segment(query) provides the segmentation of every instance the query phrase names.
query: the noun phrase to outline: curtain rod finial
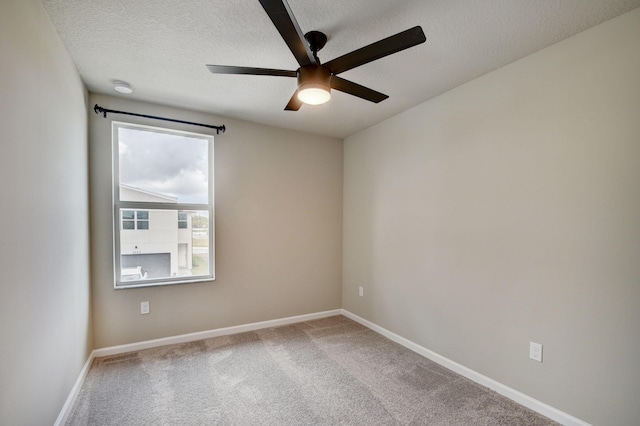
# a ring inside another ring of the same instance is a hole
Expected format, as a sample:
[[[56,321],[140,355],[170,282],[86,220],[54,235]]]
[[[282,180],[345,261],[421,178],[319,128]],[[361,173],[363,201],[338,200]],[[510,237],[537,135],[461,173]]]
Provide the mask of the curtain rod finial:
[[[103,112],[103,117],[106,118],[107,114],[107,110],[101,107],[97,104],[95,104],[94,107],[94,111],[97,115],[99,112]]]

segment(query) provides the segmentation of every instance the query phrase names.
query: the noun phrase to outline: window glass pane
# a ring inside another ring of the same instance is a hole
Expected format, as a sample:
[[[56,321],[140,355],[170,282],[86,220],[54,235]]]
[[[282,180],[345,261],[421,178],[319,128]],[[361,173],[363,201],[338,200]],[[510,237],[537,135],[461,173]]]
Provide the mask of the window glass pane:
[[[208,139],[200,138],[195,135],[172,134],[143,129],[118,127],[120,201],[204,204],[208,204]]]
[[[122,228],[126,230],[128,230],[135,229],[134,222],[135,221],[123,221],[122,224]]]
[[[212,273],[209,261],[209,215],[207,211],[185,211],[157,209],[146,210],[148,214],[148,220],[136,220],[138,229],[120,233],[120,282],[138,281],[143,282],[149,279],[208,276]],[[179,213],[185,213],[187,221],[178,221]],[[179,226],[184,223],[185,227]]]
[[[186,221],[187,219],[187,213],[185,212],[178,212],[178,220],[182,221]]]
[[[202,275],[210,275],[209,254],[209,216],[207,211],[193,211],[191,215],[191,230],[193,246],[192,267],[193,276]]]
[[[148,220],[149,217],[148,212],[149,211],[137,211],[137,219],[140,220]]]
[[[122,210],[122,216],[123,220],[126,219],[134,220],[134,211],[132,210]]]

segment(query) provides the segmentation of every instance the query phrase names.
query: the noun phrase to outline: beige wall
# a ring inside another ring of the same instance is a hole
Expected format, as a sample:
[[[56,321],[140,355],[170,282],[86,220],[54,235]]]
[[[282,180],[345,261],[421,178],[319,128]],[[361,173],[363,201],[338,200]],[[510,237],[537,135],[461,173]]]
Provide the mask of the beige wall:
[[[343,307],[444,356],[588,422],[599,425],[633,425],[640,419],[640,130],[640,8],[484,76],[345,140]],[[527,359],[529,340],[544,344],[544,364]],[[364,297],[358,297],[358,286],[364,286]]]
[[[111,180],[111,120],[136,122],[163,127],[171,123],[117,115],[89,115],[90,145],[93,291],[95,346],[99,348],[200,331],[340,308],[341,304],[342,242],[342,165],[343,148],[341,140],[291,131],[162,106],[135,102],[120,98],[101,95],[90,95],[90,105],[97,103],[105,108],[178,118],[183,120],[227,125],[227,132],[215,137],[216,282],[135,289],[113,290]],[[150,301],[151,314],[140,315],[140,301]],[[177,129],[204,133],[211,129],[175,125]]]
[[[0,221],[2,228],[0,247],[0,425],[52,425],[56,419],[92,348],[89,292],[88,194],[87,153],[87,115],[86,90],[38,0],[2,0],[0,4]]]

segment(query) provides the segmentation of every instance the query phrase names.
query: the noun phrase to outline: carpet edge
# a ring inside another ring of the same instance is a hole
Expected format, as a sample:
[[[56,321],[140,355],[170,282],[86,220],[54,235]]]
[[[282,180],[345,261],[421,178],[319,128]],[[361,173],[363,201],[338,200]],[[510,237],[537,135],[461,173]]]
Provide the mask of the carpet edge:
[[[538,413],[566,426],[592,426],[592,425],[567,413],[525,394],[445,357],[414,342],[388,330],[345,309],[341,309],[341,314],[380,334],[414,352],[442,366],[498,393]]]
[[[228,335],[291,324],[343,314],[341,309],[332,310],[276,319],[202,331],[172,336],[127,344],[95,349],[94,352],[96,357],[110,356],[135,351],[180,343],[186,343],[221,336]]]
[[[61,426],[65,424],[77,399],[94,359],[100,357],[116,355],[151,348],[179,343],[185,343],[215,337],[234,334],[266,328],[292,324],[300,322],[314,320],[342,314],[342,308],[325,311],[246,324],[179,335],[122,345],[93,349],[78,376],[53,426]]]
[[[61,426],[65,424],[74,406],[94,359],[96,358],[95,351],[94,349],[90,354],[80,372],[55,422],[54,421],[54,426]]]
[[[592,425],[569,414],[492,379],[445,357],[344,309],[326,311],[252,323],[173,336],[123,345],[95,349],[91,352],[53,426],[60,426],[64,425],[76,400],[94,359],[100,357],[122,354],[134,351],[179,343],[185,343],[209,338],[286,325],[339,315],[349,318],[418,354],[428,359],[502,395],[532,410],[566,426],[592,426]]]

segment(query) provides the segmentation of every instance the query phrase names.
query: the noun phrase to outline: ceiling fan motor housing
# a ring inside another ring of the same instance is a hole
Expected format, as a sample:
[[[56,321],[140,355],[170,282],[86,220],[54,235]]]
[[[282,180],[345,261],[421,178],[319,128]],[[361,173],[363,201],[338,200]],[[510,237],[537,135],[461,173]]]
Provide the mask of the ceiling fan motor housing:
[[[321,65],[305,65],[307,66],[300,67],[297,72],[298,86],[299,91],[309,88],[318,88],[330,92],[331,71],[327,68]]]

